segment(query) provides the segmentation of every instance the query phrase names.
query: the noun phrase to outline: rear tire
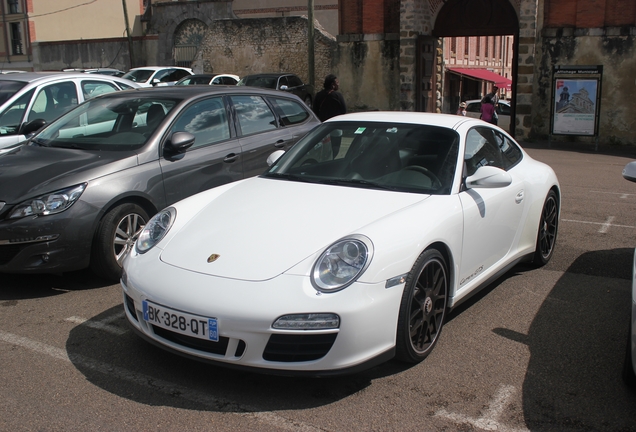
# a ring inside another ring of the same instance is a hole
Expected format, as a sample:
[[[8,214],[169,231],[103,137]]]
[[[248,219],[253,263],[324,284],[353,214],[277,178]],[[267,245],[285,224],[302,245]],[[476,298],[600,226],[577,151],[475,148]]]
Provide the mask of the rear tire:
[[[537,237],[535,253],[533,259],[533,264],[538,267],[546,265],[550,260],[553,254],[557,236],[558,228],[558,218],[559,212],[557,194],[551,189],[546,198],[542,211],[540,219]]]
[[[104,216],[99,225],[94,238],[91,257],[91,268],[94,273],[107,280],[118,281],[121,276],[123,259],[129,253],[141,231],[149,219],[145,210],[136,204],[128,203],[115,207]]]
[[[407,278],[402,298],[398,320],[396,344],[396,358],[401,361],[412,363],[417,363],[425,359],[433,349],[441,333],[447,311],[449,279],[446,262],[441,253],[435,249],[430,249],[423,252],[417,260]]]

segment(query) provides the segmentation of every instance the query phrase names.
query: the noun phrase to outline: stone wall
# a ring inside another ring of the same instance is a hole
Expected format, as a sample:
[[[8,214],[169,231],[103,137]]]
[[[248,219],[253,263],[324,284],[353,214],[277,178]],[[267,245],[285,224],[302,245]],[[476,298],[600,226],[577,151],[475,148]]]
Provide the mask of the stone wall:
[[[600,85],[601,97],[600,103],[599,134],[598,140],[603,144],[626,145],[636,145],[636,117],[633,109],[636,98],[636,84],[634,70],[636,70],[636,27],[607,27],[594,29],[543,29],[537,59],[535,78],[536,84],[534,93],[535,99],[532,114],[532,136],[541,139],[546,138],[550,133],[550,121],[552,98],[552,71],[554,65],[570,66],[603,65],[603,73]],[[554,136],[552,140],[565,141],[575,139],[579,141],[596,141],[595,137]]]
[[[257,73],[274,72],[291,72],[297,74],[303,81],[308,82],[307,30],[308,26],[306,17],[278,17],[274,18],[217,20],[211,23],[202,42],[193,67],[197,71],[207,73],[231,73],[241,76]],[[315,37],[315,83],[322,83],[326,75],[334,71],[333,61],[337,47],[335,39],[316,24],[314,33]]]

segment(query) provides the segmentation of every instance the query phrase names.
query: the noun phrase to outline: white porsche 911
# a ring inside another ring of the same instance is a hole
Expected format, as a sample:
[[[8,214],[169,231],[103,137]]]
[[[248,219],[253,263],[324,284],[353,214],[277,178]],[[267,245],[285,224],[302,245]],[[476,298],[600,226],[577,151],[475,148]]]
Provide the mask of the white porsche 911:
[[[398,112],[368,112],[335,117],[316,128],[280,157],[282,151],[270,156],[271,167],[265,174],[202,192],[161,211],[148,222],[124,264],[122,283],[126,318],[141,337],[173,353],[228,366],[251,368],[272,373],[318,375],[352,373],[396,357],[411,364],[423,360],[434,348],[449,310],[523,259],[542,266],[552,258],[557,235],[561,194],[557,177],[550,167],[531,158],[505,131],[480,120],[451,115]]]

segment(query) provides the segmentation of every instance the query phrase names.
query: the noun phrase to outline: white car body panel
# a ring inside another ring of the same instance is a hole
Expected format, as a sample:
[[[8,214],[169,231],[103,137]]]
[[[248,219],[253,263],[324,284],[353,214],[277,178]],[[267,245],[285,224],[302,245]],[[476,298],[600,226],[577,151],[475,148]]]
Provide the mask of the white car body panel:
[[[198,194],[176,204],[176,220],[164,238],[153,248],[143,254],[133,251],[126,259],[122,284],[128,320],[146,339],[175,351],[196,357],[241,366],[292,372],[323,372],[351,368],[392,351],[396,344],[396,328],[405,283],[399,279],[409,273],[422,252],[434,245],[447,254],[450,277],[448,307],[453,306],[522,258],[534,253],[541,214],[548,191],[559,187],[558,180],[551,169],[522,152],[522,160],[489,185],[462,190],[462,168],[457,168],[450,194],[412,193],[255,177]],[[339,329],[307,331],[303,334],[337,334],[334,345],[325,356],[317,360],[297,362],[276,362],[264,360],[263,352],[271,334],[299,335],[299,331],[275,329],[271,325],[280,316],[295,313],[336,313],[340,318]],[[144,320],[140,309],[142,300],[148,300],[168,308],[218,320],[219,334],[230,339],[225,355],[206,353],[163,338]],[[367,237],[372,243],[373,255],[368,266],[355,282],[339,292],[319,293],[311,282],[312,269],[319,256],[335,241],[354,234]],[[423,116],[418,113],[358,113],[344,116],[346,121],[373,121],[398,123],[419,123]],[[483,122],[452,116],[429,114],[435,125],[455,129],[462,137],[469,128],[482,126]],[[458,166],[462,165],[465,142],[459,142]],[[245,342],[245,351],[235,356],[239,341]],[[215,253],[217,260],[208,260]]]

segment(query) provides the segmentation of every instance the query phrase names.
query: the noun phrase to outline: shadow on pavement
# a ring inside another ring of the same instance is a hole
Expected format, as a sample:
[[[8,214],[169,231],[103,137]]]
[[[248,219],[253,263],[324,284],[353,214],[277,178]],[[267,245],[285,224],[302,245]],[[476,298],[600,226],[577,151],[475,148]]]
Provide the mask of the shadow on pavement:
[[[630,314],[630,274],[633,249],[622,249],[593,251],[582,254],[563,275],[547,297],[533,320],[527,335],[503,328],[492,330],[498,335],[527,345],[531,354],[523,386],[523,409],[527,427],[531,430],[550,431],[595,431],[599,430],[624,431],[636,431],[636,396],[621,383],[621,371]],[[626,269],[626,274],[608,274],[608,266],[603,263],[619,261]]]

